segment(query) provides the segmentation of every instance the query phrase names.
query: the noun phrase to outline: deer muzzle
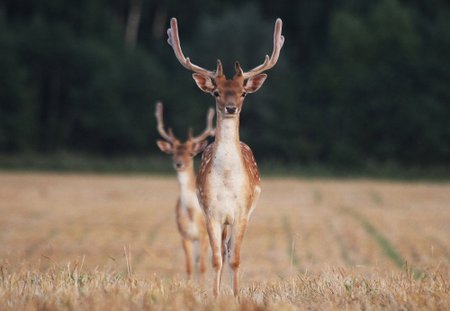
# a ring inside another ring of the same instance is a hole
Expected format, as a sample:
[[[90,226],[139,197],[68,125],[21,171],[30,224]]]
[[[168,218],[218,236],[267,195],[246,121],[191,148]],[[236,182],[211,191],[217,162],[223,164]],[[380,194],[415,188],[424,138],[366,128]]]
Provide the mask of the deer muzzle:
[[[225,112],[228,114],[233,114],[237,113],[237,107],[233,106],[226,106],[225,108]]]

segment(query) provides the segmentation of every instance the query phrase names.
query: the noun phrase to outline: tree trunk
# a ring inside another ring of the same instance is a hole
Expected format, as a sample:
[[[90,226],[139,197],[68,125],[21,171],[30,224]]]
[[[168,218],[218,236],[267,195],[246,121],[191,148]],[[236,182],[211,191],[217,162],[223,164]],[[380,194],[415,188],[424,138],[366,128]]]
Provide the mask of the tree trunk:
[[[128,48],[133,49],[136,45],[140,21],[141,17],[142,5],[142,0],[131,0],[130,8],[127,21],[125,33],[125,43]]]

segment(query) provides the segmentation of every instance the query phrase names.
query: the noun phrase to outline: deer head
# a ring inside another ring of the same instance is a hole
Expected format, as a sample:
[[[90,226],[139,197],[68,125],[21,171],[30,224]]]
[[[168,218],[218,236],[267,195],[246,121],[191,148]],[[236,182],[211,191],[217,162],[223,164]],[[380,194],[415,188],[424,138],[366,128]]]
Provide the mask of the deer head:
[[[188,134],[188,139],[184,142],[182,142],[174,136],[171,128],[169,128],[167,133],[164,127],[163,114],[163,104],[159,101],[156,105],[155,115],[157,120],[157,127],[158,131],[165,140],[157,140],[157,145],[160,149],[162,151],[168,154],[172,155],[173,166],[175,170],[182,171],[191,168],[193,164],[193,157],[204,150],[208,144],[207,138],[214,135],[215,130],[214,129],[212,123],[214,116],[214,111],[211,107],[208,112],[206,129],[199,136],[193,137],[192,133],[192,129],[189,129]]]
[[[235,62],[235,76],[231,79],[227,79],[223,73],[223,68],[220,60],[217,60],[217,67],[215,71],[210,71],[191,63],[190,59],[185,57],[181,48],[178,32],[178,27],[176,18],[171,18],[171,27],[167,30],[168,36],[168,42],[172,47],[177,58],[184,67],[194,72],[193,77],[197,85],[201,90],[214,96],[216,100],[216,106],[218,115],[225,118],[232,117],[238,117],[242,107],[244,99],[247,94],[256,92],[262,85],[267,77],[263,72],[270,69],[277,63],[281,49],[284,43],[284,38],[281,34],[282,30],[282,20],[278,18],[275,24],[273,40],[273,51],[271,57],[266,55],[264,62],[260,65],[246,72],[243,71],[238,61]]]

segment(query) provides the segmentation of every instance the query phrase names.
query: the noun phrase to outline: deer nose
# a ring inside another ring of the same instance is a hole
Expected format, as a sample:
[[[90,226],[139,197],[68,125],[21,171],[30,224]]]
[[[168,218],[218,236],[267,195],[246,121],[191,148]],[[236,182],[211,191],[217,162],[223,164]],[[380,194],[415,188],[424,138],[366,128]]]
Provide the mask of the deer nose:
[[[237,113],[236,112],[237,108],[232,106],[226,106],[225,109],[226,113],[231,114]]]
[[[176,162],[174,163],[175,167],[176,168],[180,168],[184,165],[180,162]]]

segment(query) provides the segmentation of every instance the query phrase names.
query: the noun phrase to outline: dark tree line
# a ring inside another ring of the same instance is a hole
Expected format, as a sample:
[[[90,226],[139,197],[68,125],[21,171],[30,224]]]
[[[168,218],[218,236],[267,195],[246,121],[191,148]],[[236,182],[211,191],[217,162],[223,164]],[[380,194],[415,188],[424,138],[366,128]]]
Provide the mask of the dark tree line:
[[[352,0],[282,1],[212,1],[90,0],[7,0],[0,3],[0,152],[5,153],[73,151],[107,155],[114,154],[145,154],[157,152],[154,142],[157,136],[153,114],[156,99],[165,102],[167,120],[179,136],[186,135],[189,125],[198,131],[202,129],[207,108],[215,101],[198,90],[189,73],[178,63],[165,40],[169,17],[177,16],[180,26],[180,34],[185,53],[201,66],[214,69],[216,58],[222,58],[227,74],[232,75],[233,62],[238,59],[245,70],[258,65],[271,50],[273,25],[276,17],[283,18],[286,41],[278,65],[268,73],[269,78],[259,92],[248,97],[242,115],[241,138],[250,144],[259,159],[278,159],[286,162],[353,164],[396,162],[407,165],[447,165],[450,159],[450,5],[444,0],[424,1],[378,0],[369,2]]]

